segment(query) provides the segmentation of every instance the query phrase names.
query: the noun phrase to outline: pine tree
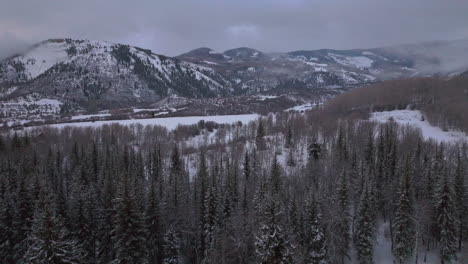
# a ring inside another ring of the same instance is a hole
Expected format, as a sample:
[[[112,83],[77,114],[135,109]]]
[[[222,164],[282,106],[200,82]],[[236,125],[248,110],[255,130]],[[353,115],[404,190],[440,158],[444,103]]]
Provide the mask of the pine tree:
[[[171,226],[167,232],[164,237],[164,259],[163,263],[166,264],[178,264],[180,263],[179,258],[180,242],[177,234],[173,227]]]
[[[275,195],[279,194],[282,188],[281,170],[281,166],[278,162],[275,154],[272,162],[271,171],[269,182],[270,186],[270,189],[273,195]]]
[[[259,120],[257,129],[256,138],[256,146],[258,150],[264,150],[266,147],[265,138],[264,140],[265,133],[265,129],[262,120]]]
[[[305,252],[304,259],[304,263],[319,264],[325,264],[330,263],[329,260],[324,229],[323,229],[321,221],[321,213],[317,202],[315,197],[312,194],[306,203],[304,222],[304,248]]]
[[[168,184],[169,189],[167,193],[168,197],[167,198],[169,208],[173,211],[175,216],[178,214],[183,202],[183,197],[182,193],[184,190],[184,181],[183,177],[184,177],[183,165],[182,161],[180,157],[179,149],[177,145],[174,145],[173,151],[171,157],[171,162],[170,167]]]
[[[115,214],[113,218],[113,228],[112,232],[114,245],[116,252],[114,263],[122,264],[131,263],[146,263],[147,257],[147,252],[145,244],[146,235],[144,225],[144,216],[141,211],[141,207],[137,204],[134,187],[129,182],[128,175],[124,175],[123,174],[119,192],[114,200],[114,210]]]
[[[310,158],[311,156],[314,160],[318,160],[321,156],[321,154],[322,150],[320,145],[316,140],[312,140],[314,141],[308,146],[309,156]]]
[[[45,263],[58,264],[83,263],[83,252],[76,240],[71,239],[68,231],[65,227],[63,221],[60,216],[56,213],[53,199],[50,194],[50,188],[41,192],[39,201],[37,202],[34,214],[32,232],[28,239],[28,249],[22,260],[23,263],[40,264]]]
[[[285,148],[292,148],[293,144],[293,142],[291,126],[288,126],[288,128],[286,136]]]
[[[248,153],[246,152],[244,157],[243,172],[244,177],[243,194],[242,207],[244,218],[246,218],[249,208],[249,200],[250,196],[248,192],[249,188],[250,188],[251,178],[251,174],[250,159]]]
[[[393,225],[394,246],[393,251],[399,262],[402,263],[412,255],[415,243],[415,234],[414,211],[413,199],[412,194],[410,174],[409,160],[407,157],[404,174],[401,181],[399,191],[399,197],[397,202],[395,215]]]
[[[292,167],[296,166],[296,162],[294,158],[294,155],[293,150],[294,149],[290,148],[288,154],[287,165],[291,167]]]
[[[259,234],[257,237],[257,241],[255,244],[257,248],[257,254],[259,259],[259,263],[266,264],[286,264],[292,262],[291,245],[286,236],[286,233],[280,222],[281,209],[279,203],[279,198],[276,196],[268,196],[262,208],[260,228]]]
[[[97,227],[98,239],[97,258],[100,263],[108,263],[112,261],[115,257],[115,251],[113,245],[112,238],[113,220],[114,210],[112,202],[114,198],[114,186],[112,177],[113,173],[110,171],[112,166],[110,164],[108,170],[106,170],[104,178],[103,189],[101,196],[100,203],[100,209],[98,210],[97,223],[98,221]]]
[[[3,195],[4,197],[0,197],[0,254],[0,258],[4,263],[11,264],[15,263],[14,258],[15,237],[17,231],[14,227],[14,205],[9,193],[8,192]]]
[[[458,248],[460,251],[462,247],[462,243],[465,238],[465,234],[467,233],[468,221],[468,207],[466,203],[467,202],[466,189],[464,178],[465,172],[463,164],[463,160],[460,153],[458,154],[455,179],[455,188],[456,202],[458,217],[458,221],[459,225],[458,229],[459,233],[458,238]]]
[[[336,230],[338,239],[337,243],[338,253],[342,263],[344,263],[345,258],[349,258],[349,254],[351,238],[350,227],[351,218],[350,214],[349,195],[349,190],[348,183],[345,171],[343,171],[339,180],[337,190],[338,209],[341,215],[339,217]]]
[[[458,228],[456,208],[455,196],[452,184],[449,180],[448,175],[445,173],[440,180],[441,180],[439,189],[436,200],[436,206],[437,222],[439,233],[441,263],[444,264],[453,263],[457,258],[456,254],[457,250],[457,226]]]
[[[204,225],[202,231],[204,235],[203,236],[205,248],[204,249],[203,255],[206,257],[212,249],[215,241],[215,234],[217,230],[219,222],[217,215],[218,204],[217,197],[217,191],[216,186],[211,186],[206,194],[206,197],[203,202],[204,204],[204,211],[203,215],[204,221],[203,220]]]
[[[150,185],[147,196],[147,203],[145,219],[147,232],[147,240],[148,262],[149,264],[158,263],[162,262],[162,235],[161,228],[162,224],[161,209],[160,197],[158,194],[158,187],[156,181],[157,178],[153,176],[150,180]]]
[[[373,264],[373,257],[374,235],[375,231],[374,216],[374,208],[372,200],[372,193],[369,184],[367,183],[364,188],[362,192],[356,217],[355,230],[354,236],[355,244],[357,251],[359,263],[364,264]]]

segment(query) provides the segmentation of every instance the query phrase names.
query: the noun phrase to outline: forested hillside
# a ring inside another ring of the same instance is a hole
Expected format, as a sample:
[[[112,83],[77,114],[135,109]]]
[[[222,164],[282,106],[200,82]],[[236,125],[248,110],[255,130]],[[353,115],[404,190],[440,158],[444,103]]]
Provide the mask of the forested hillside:
[[[248,124],[221,125],[210,122],[201,122],[197,125],[179,127],[172,131],[159,127],[106,125],[94,128],[65,128],[61,130],[46,127],[0,136],[0,263],[344,263],[441,263],[463,263],[466,259],[466,240],[468,236],[468,205],[466,188],[468,159],[467,143],[456,144],[424,140],[420,131],[393,123],[381,124],[350,119],[329,119],[329,108],[308,113],[281,113],[264,117]],[[375,107],[385,108],[385,101],[371,100]],[[431,80],[414,80],[413,83],[428,82],[437,85],[445,83]],[[356,100],[353,93],[347,103],[350,108]],[[368,97],[383,98],[377,92]],[[431,104],[421,104],[429,111]],[[401,95],[409,103],[414,101]]]
[[[468,76],[460,76],[453,78],[446,79],[436,78],[420,78],[401,80],[388,81],[373,85],[355,89],[334,98],[326,108],[326,112],[335,116],[348,115],[352,115],[360,117],[366,117],[370,112],[377,111],[387,111],[408,108],[422,110],[429,122],[444,129],[457,129],[468,133],[468,90]]]

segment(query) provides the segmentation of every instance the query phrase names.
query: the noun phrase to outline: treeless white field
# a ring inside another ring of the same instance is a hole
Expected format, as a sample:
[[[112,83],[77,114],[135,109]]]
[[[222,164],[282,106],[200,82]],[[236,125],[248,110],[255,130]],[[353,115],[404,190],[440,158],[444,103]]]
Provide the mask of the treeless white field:
[[[212,121],[221,124],[227,123],[231,124],[240,121],[244,124],[259,118],[259,114],[248,114],[246,115],[235,115],[213,116],[200,116],[178,117],[157,118],[143,119],[114,120],[99,121],[91,122],[87,122],[65,123],[49,125],[49,127],[59,128],[70,127],[98,127],[103,125],[118,124],[127,126],[134,124],[140,124],[144,126],[149,125],[157,125],[165,127],[170,130],[174,129],[179,125],[190,125],[197,124],[201,120],[208,121]]]
[[[440,142],[447,142],[468,141],[468,136],[464,133],[460,131],[452,131],[454,130],[445,131],[438,127],[432,125],[426,120],[422,121],[423,112],[422,114],[420,110],[392,110],[394,111],[375,112],[371,114],[370,120],[383,123],[389,121],[393,121],[401,125],[408,125],[420,128],[423,136],[427,139],[432,139],[436,140]]]

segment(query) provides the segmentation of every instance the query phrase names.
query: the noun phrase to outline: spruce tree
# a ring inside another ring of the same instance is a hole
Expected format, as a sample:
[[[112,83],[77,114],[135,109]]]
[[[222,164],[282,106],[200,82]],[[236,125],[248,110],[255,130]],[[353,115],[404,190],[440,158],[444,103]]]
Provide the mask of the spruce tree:
[[[162,261],[162,224],[161,207],[161,203],[160,198],[158,194],[158,187],[156,183],[156,177],[152,177],[150,180],[150,185],[147,196],[147,202],[145,219],[147,232],[147,240],[146,240],[148,255],[148,264],[159,263]]]
[[[281,170],[281,166],[278,162],[275,154],[274,156],[271,167],[270,180],[269,178],[270,189],[273,195],[276,195],[280,193],[282,185]]]
[[[315,197],[312,194],[306,203],[304,219],[304,248],[305,252],[304,257],[304,263],[317,264],[325,264],[330,263],[329,260],[327,247],[326,242],[325,233],[321,223],[322,219],[320,209]]]
[[[15,263],[14,256],[15,238],[17,235],[17,231],[14,226],[14,205],[9,193],[7,191],[0,199],[0,258],[4,263],[11,264]]]
[[[137,204],[134,186],[129,183],[128,175],[123,175],[120,185],[120,189],[114,201],[114,207],[113,228],[112,233],[116,255],[113,263],[125,264],[128,263],[146,263],[147,257],[147,252],[145,242],[146,237],[144,221],[144,215],[141,210],[141,207]]]
[[[372,200],[372,192],[368,182],[366,183],[363,191],[362,192],[356,217],[355,230],[354,236],[355,244],[359,261],[360,264],[373,264],[373,256],[374,236],[375,232],[374,213],[374,208]]]
[[[338,210],[341,215],[339,216],[336,230],[338,239],[337,243],[338,253],[342,263],[343,263],[347,257],[349,260],[349,254],[351,239],[351,234],[350,230],[351,222],[350,209],[349,194],[349,190],[348,183],[345,170],[343,171],[339,179],[337,190],[337,196]]]
[[[260,150],[264,150],[266,147],[265,138],[264,140],[265,134],[265,130],[264,125],[261,119],[260,119],[258,123],[257,131],[256,136],[256,141],[255,141],[257,149]]]
[[[49,188],[41,192],[40,197],[36,205],[33,222],[32,231],[28,239],[28,249],[22,260],[23,263],[40,264],[45,263],[58,264],[83,263],[83,252],[76,240],[72,239],[61,218],[56,212],[55,206]]]
[[[458,224],[454,190],[446,172],[440,180],[441,180],[436,200],[436,210],[437,222],[439,233],[441,263],[446,264],[453,263],[457,258],[456,254],[457,252],[457,232]]]
[[[287,129],[286,137],[285,148],[292,148],[293,146],[293,142],[291,126],[288,126],[288,131]]]
[[[467,196],[465,182],[465,171],[462,158],[460,152],[458,155],[456,168],[455,183],[456,207],[457,205],[458,221],[459,225],[458,229],[459,233],[458,238],[458,249],[461,250],[463,241],[465,238],[465,234],[468,233],[467,229],[468,225],[468,215]]]
[[[260,227],[259,233],[255,244],[257,248],[256,252],[260,263],[265,264],[288,264],[292,262],[292,254],[291,249],[292,247],[286,235],[286,233],[280,222],[280,216],[282,213],[279,202],[279,197],[268,195],[268,198],[264,200],[262,208]]]
[[[405,170],[401,180],[400,187],[398,192],[399,196],[396,206],[396,210],[393,225],[393,236],[394,246],[393,251],[399,262],[402,263],[410,257],[414,251],[415,239],[415,229],[416,227],[414,221],[414,209],[412,192],[410,174],[409,160],[407,157]]]
[[[315,160],[317,160],[321,157],[322,151],[320,144],[314,139],[310,145],[308,147],[309,157],[311,157]]]
[[[166,264],[179,264],[180,262],[179,257],[180,245],[180,241],[176,232],[173,228],[172,225],[168,230],[164,237],[164,259],[163,263]]]

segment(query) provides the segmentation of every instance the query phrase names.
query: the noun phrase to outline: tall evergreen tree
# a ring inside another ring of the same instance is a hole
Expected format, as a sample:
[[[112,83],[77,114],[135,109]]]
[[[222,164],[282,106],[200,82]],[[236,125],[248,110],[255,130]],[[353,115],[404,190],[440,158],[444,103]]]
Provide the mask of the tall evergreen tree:
[[[304,263],[317,264],[325,264],[330,263],[328,253],[324,229],[323,228],[321,223],[322,219],[320,209],[318,203],[313,195],[310,195],[310,197],[306,203],[304,221],[304,248],[305,252],[304,257]]]
[[[402,177],[399,190],[399,197],[397,202],[395,215],[393,223],[394,246],[393,251],[399,262],[402,263],[410,257],[414,251],[415,239],[414,207],[413,202],[413,198],[411,185],[409,160],[407,157],[405,168]]]
[[[279,202],[279,197],[268,195],[264,202],[265,202],[262,207],[262,220],[260,224],[260,230],[256,240],[257,254],[259,259],[259,263],[266,264],[286,264],[292,262],[291,244],[286,236],[286,232],[280,223],[280,216],[282,213]]]
[[[147,203],[145,219],[147,232],[147,239],[148,263],[151,264],[161,263],[163,254],[162,249],[162,226],[161,203],[158,187],[156,181],[158,178],[153,176],[150,180],[150,184],[147,196]]]
[[[457,258],[456,254],[457,250],[457,228],[458,228],[456,207],[454,190],[446,172],[440,180],[440,184],[436,200],[436,206],[437,222],[439,233],[441,263],[446,264],[453,263]]]
[[[265,130],[264,125],[261,119],[260,119],[258,123],[257,131],[255,140],[256,146],[258,150],[264,150],[266,147],[265,138],[264,140],[265,134]]]
[[[374,233],[375,235],[374,210],[373,201],[371,188],[367,182],[362,192],[357,213],[356,218],[354,237],[359,263],[364,264],[373,264]]]
[[[292,126],[288,126],[288,128],[285,139],[286,140],[285,144],[285,148],[291,148],[293,145],[293,137],[291,127]]]
[[[14,206],[12,198],[7,191],[0,199],[0,258],[4,263],[8,264],[12,264],[16,262],[14,258],[15,237],[17,236],[17,231],[14,226]]]
[[[129,183],[128,175],[123,175],[122,180],[120,184],[120,188],[114,201],[114,210],[115,214],[113,218],[113,230],[112,230],[114,245],[116,252],[114,263],[124,264],[129,263],[146,263],[147,257],[147,252],[145,242],[146,237],[144,221],[144,215],[141,210],[141,207],[137,204],[134,186]]]
[[[455,190],[456,202],[458,217],[458,221],[459,225],[458,229],[459,233],[458,238],[458,250],[461,250],[463,241],[466,238],[465,235],[468,234],[468,208],[467,201],[468,203],[467,197],[465,181],[465,171],[462,157],[460,153],[459,153],[457,158],[457,162],[455,174]]]
[[[71,239],[68,231],[65,227],[63,221],[56,211],[52,196],[50,194],[50,189],[41,191],[40,198],[36,205],[33,222],[32,232],[28,239],[28,249],[21,262],[23,263],[40,264],[44,263],[59,264],[82,263],[83,252],[76,240]]]
[[[179,258],[180,250],[180,241],[176,232],[173,228],[172,225],[168,230],[164,237],[164,259],[163,263],[166,264],[179,264],[180,262]]]
[[[337,228],[334,232],[337,232],[337,237],[338,241],[336,246],[338,250],[339,257],[344,264],[345,258],[349,259],[349,254],[351,239],[351,234],[350,230],[351,222],[350,210],[349,193],[349,189],[348,184],[347,175],[345,171],[343,171],[340,177],[338,184],[337,191],[337,195],[338,209],[341,215],[338,219]]]

